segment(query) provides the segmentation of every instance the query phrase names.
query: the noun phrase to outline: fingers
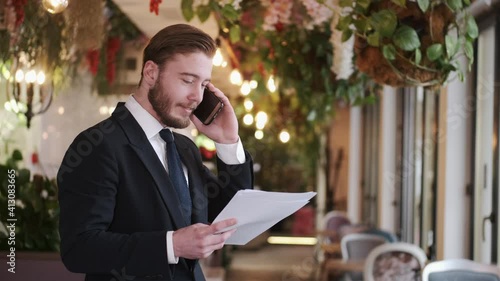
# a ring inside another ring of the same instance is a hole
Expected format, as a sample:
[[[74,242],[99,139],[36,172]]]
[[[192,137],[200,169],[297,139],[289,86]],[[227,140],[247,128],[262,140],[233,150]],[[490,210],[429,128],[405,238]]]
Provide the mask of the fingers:
[[[225,106],[230,105],[229,100],[221,90],[217,88],[211,83],[210,83],[207,85],[212,92],[214,92],[215,95],[221,99]]]
[[[192,259],[205,257],[209,255],[214,251],[223,247],[226,241],[236,230],[236,228],[225,231],[227,229],[236,225],[237,221],[236,219],[228,219],[209,225],[199,223],[174,231],[173,236],[174,251],[178,256]]]
[[[216,234],[222,232],[226,229],[230,227],[234,226],[237,224],[237,220],[233,218],[232,218],[221,221],[220,221],[209,226],[208,230],[209,232],[209,234]]]

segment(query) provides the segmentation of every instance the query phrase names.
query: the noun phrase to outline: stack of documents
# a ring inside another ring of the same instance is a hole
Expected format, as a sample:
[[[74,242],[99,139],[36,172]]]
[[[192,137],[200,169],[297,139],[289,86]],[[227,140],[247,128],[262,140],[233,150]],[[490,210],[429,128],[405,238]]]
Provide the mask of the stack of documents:
[[[239,190],[229,203],[214,221],[214,223],[220,221],[231,218],[237,218],[237,224],[220,232],[227,231],[234,228],[237,228],[236,232],[227,240],[225,244],[230,245],[244,245],[260,234],[268,229],[283,219],[292,214],[308,203],[310,199],[316,195],[316,192],[293,193],[274,192],[270,192],[255,190]]]

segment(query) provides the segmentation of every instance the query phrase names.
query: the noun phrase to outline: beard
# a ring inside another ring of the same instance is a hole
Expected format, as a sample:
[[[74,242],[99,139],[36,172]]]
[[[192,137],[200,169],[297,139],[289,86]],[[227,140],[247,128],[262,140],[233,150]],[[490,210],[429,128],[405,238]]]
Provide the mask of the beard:
[[[164,93],[163,89],[160,83],[157,81],[154,87],[149,90],[148,95],[148,99],[154,110],[159,117],[161,122],[165,125],[169,127],[181,129],[185,128],[190,125],[190,118],[177,118],[171,115],[170,112],[175,106],[171,101],[169,93]]]

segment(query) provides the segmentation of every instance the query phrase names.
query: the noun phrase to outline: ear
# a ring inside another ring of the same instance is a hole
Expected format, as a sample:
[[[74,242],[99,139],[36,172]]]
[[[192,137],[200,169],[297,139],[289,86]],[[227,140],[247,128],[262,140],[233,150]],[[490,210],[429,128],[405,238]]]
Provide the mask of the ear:
[[[159,75],[159,68],[157,64],[152,61],[148,60],[144,65],[143,70],[143,80],[148,87],[151,88],[154,86]]]

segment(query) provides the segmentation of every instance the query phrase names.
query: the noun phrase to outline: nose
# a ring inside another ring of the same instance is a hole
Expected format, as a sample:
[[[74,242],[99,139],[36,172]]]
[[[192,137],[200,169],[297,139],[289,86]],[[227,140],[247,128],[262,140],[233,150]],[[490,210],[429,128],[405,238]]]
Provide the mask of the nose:
[[[204,88],[198,87],[195,88],[197,89],[193,89],[190,94],[189,97],[190,100],[197,103],[197,104],[201,103],[201,102],[203,98]]]

